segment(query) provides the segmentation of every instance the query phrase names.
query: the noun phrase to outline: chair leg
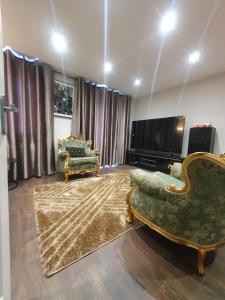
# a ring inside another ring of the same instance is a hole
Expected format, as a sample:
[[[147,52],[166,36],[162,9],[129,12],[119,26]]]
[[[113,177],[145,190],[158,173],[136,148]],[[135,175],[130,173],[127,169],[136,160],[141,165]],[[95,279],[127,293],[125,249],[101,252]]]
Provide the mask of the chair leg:
[[[203,274],[204,276],[205,271],[204,260],[205,262],[206,251],[202,249],[199,249],[198,252],[198,274],[202,276]]]
[[[129,203],[128,205],[127,212],[128,214],[126,218],[126,222],[129,224],[132,224],[134,219],[134,217],[133,213],[131,209],[131,205]]]
[[[99,175],[100,165],[98,161],[96,164],[96,177],[100,176]]]
[[[130,197],[133,191],[133,188],[132,188],[127,195],[126,201],[128,206],[127,209],[127,213],[126,222],[129,224],[133,223],[134,217],[131,206],[130,201]]]
[[[64,178],[66,183],[68,183],[68,179],[69,175],[66,171],[66,173],[64,173]]]

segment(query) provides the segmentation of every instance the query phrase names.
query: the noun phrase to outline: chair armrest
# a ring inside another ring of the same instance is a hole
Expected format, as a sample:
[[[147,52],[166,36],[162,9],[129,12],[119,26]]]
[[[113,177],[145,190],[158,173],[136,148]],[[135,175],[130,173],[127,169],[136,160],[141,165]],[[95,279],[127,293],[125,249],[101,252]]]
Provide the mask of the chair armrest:
[[[64,160],[67,158],[69,158],[69,152],[64,150],[65,151],[60,151],[58,154],[58,158]]]
[[[175,164],[171,165],[168,166],[170,170],[170,175],[175,178],[181,180],[182,180],[181,171],[182,168],[182,164],[180,163],[173,163]]]
[[[99,151],[97,150],[88,150],[87,149],[86,154],[88,157],[92,157],[99,156]]]
[[[153,173],[151,173],[141,170],[137,169],[132,171],[130,176],[131,178],[131,183],[132,185],[136,185],[140,188],[139,189],[144,191],[150,195],[152,196],[166,199],[166,195],[169,193],[165,190],[165,185],[159,177]]]
[[[99,156],[100,155],[100,151],[98,150],[92,150],[95,152],[95,156]]]
[[[56,171],[59,172],[63,172],[65,169],[66,164],[68,164],[69,154],[67,151],[60,151],[58,154],[57,158]]]

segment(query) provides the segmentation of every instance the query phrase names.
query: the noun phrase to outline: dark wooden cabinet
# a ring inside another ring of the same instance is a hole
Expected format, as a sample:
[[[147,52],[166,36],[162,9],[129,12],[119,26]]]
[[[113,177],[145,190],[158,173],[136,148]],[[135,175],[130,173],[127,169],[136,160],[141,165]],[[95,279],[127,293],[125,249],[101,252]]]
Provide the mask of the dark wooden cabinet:
[[[182,158],[178,155],[173,154],[169,153],[155,153],[157,152],[148,153],[136,150],[137,151],[128,150],[127,152],[126,159],[126,163],[130,165],[136,166],[136,167],[145,169],[153,171],[160,171],[165,173],[169,173],[168,165],[173,163],[176,162],[182,162]]]
[[[213,153],[215,136],[216,130],[214,127],[195,127],[190,129],[189,139],[188,154],[190,154],[196,152],[208,152]]]

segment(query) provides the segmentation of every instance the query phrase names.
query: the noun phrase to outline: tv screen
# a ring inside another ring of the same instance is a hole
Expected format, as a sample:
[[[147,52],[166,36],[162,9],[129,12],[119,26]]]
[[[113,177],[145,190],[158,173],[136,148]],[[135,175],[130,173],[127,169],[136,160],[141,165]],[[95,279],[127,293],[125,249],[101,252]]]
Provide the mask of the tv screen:
[[[135,121],[132,122],[132,132],[131,147],[136,149],[151,150],[165,152],[169,152],[179,154],[181,154],[182,151],[183,135],[185,118],[182,116],[176,116],[178,117],[173,117],[154,119]]]

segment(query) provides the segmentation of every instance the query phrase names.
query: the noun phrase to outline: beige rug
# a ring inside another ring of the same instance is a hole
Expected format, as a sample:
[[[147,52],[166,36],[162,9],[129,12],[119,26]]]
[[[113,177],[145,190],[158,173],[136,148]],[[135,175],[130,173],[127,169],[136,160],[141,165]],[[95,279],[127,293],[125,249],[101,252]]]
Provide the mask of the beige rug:
[[[118,172],[98,177],[85,178],[80,180],[75,180],[67,183],[61,182],[45,185],[35,187],[34,196],[36,225],[39,242],[40,250],[41,263],[44,274],[48,277],[68,266],[107,243],[135,227],[137,222],[131,225],[126,224],[126,195],[130,189],[129,180],[129,172]]]

